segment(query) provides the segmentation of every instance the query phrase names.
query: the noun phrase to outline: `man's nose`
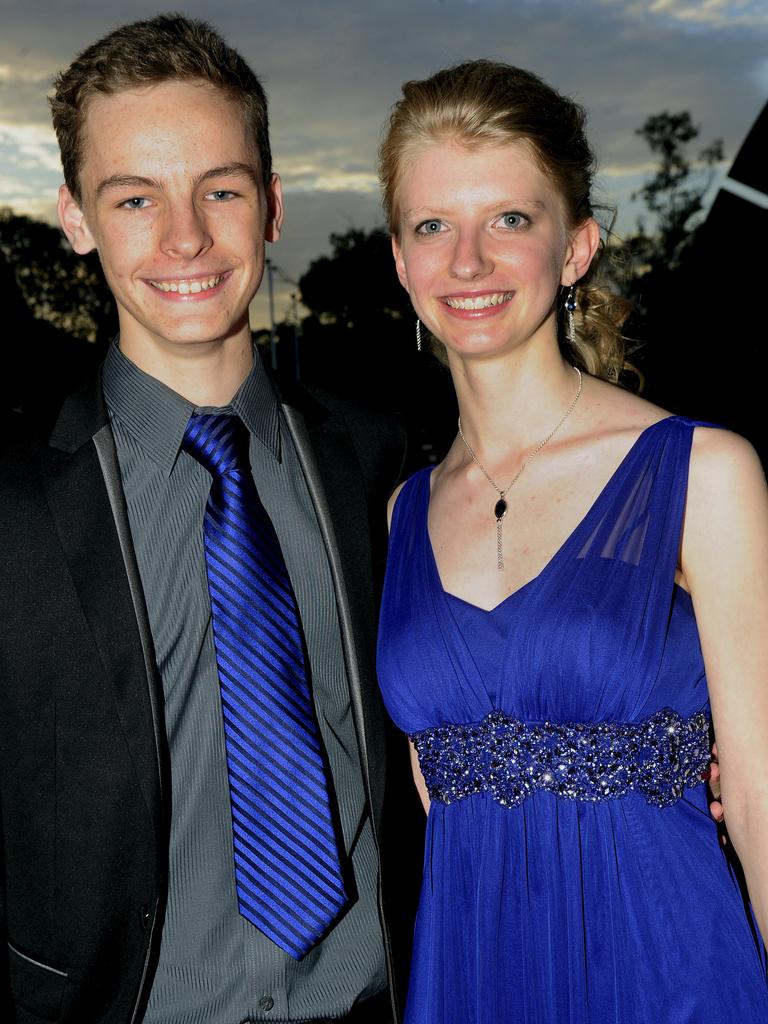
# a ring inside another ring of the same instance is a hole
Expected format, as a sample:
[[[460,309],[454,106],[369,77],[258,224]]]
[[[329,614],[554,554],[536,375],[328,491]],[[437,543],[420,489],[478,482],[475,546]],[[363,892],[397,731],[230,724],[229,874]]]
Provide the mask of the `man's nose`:
[[[163,251],[170,255],[187,259],[193,259],[211,247],[212,239],[202,212],[194,202],[175,204],[169,207],[166,213],[161,244]]]

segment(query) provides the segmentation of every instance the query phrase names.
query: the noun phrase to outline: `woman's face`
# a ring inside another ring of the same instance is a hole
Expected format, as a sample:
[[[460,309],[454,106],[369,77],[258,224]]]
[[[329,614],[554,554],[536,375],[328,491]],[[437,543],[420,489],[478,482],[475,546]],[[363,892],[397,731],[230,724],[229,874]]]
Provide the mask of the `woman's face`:
[[[398,195],[400,208],[399,237],[392,242],[399,279],[408,292],[418,316],[450,351],[465,355],[490,356],[544,336],[556,341],[555,301],[560,285],[573,283],[586,269],[578,270],[573,246],[577,232],[569,231],[563,200],[553,183],[540,169],[524,142],[514,142],[468,149],[457,143],[447,142],[428,145],[404,166]]]

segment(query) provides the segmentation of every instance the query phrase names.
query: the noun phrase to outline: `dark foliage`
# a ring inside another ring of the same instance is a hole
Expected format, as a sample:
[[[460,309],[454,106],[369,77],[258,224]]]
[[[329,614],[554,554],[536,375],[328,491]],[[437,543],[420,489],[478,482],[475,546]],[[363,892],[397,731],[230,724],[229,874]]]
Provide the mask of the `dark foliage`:
[[[415,442],[410,456],[415,467],[442,455],[455,431],[456,407],[447,370],[426,351],[416,352],[415,315],[395,272],[389,237],[382,228],[367,232],[353,229],[331,236],[332,255],[314,260],[299,282],[303,304],[311,311],[301,326],[300,364],[302,380],[330,391],[352,397],[364,404],[398,411],[406,418]]]
[[[46,320],[34,317],[17,282],[15,270],[0,250],[0,291],[4,298],[5,315],[2,336],[4,372],[0,392],[0,419],[4,432],[21,429],[26,421],[43,426],[51,423],[64,397],[78,386],[85,377],[94,370],[99,358],[97,346],[59,329]]]
[[[0,208],[0,251],[13,272],[19,290],[33,316],[68,334],[92,343],[102,342],[117,331],[114,304],[95,253],[80,258],[70,249],[60,230],[48,224],[14,212],[7,208]]]
[[[768,368],[759,325],[758,282],[761,261],[753,256],[750,238],[759,238],[768,218],[766,211],[721,190],[705,220],[702,215],[705,198],[713,183],[716,165],[723,159],[722,143],[717,139],[693,156],[689,150],[700,135],[688,112],[664,113],[650,117],[638,131],[659,158],[658,169],[638,193],[656,220],[656,230],[650,235],[641,221],[637,232],[614,253],[628,270],[622,287],[637,307],[627,331],[640,345],[631,358],[644,375],[644,396],[672,411],[730,427],[750,438],[765,459],[768,453],[763,418],[763,396]]]

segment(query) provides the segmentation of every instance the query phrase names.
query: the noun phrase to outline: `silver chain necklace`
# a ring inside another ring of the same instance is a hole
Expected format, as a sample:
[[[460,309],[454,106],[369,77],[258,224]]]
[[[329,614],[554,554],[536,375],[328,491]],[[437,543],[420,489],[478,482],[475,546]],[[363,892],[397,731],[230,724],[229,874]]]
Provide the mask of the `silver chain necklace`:
[[[504,570],[504,565],[502,541],[502,521],[507,512],[507,506],[506,495],[518,480],[527,466],[539,452],[555,435],[572,413],[582,393],[583,377],[578,367],[573,367],[579,379],[577,392],[571,404],[561,419],[547,436],[536,445],[523,462],[519,470],[505,489],[501,489],[490,476],[479,460],[473,449],[462,432],[461,417],[458,418],[458,429],[459,435],[469,454],[482,473],[498,494],[499,498],[495,504],[493,512],[496,519],[497,549],[497,568],[500,572]]]

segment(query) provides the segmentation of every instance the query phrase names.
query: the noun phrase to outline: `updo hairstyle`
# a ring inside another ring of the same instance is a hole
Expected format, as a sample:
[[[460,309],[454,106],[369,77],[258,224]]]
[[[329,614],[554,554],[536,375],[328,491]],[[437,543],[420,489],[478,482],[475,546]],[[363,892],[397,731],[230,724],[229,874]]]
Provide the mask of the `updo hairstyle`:
[[[594,214],[590,195],[596,159],[585,136],[586,113],[580,105],[551,88],[536,75],[511,65],[479,59],[442,70],[425,80],[405,82],[402,97],[393,108],[379,152],[379,175],[383,190],[383,204],[390,232],[398,238],[400,230],[399,188],[411,160],[430,143],[454,141],[468,147],[523,141],[528,146],[543,172],[553,181],[563,198],[572,229]],[[630,303],[594,283],[598,260],[604,248],[603,242],[589,270],[575,288],[575,344],[568,343],[565,327],[564,288],[558,302],[560,347],[566,360],[595,376],[616,382],[625,366],[621,328],[629,312]]]

